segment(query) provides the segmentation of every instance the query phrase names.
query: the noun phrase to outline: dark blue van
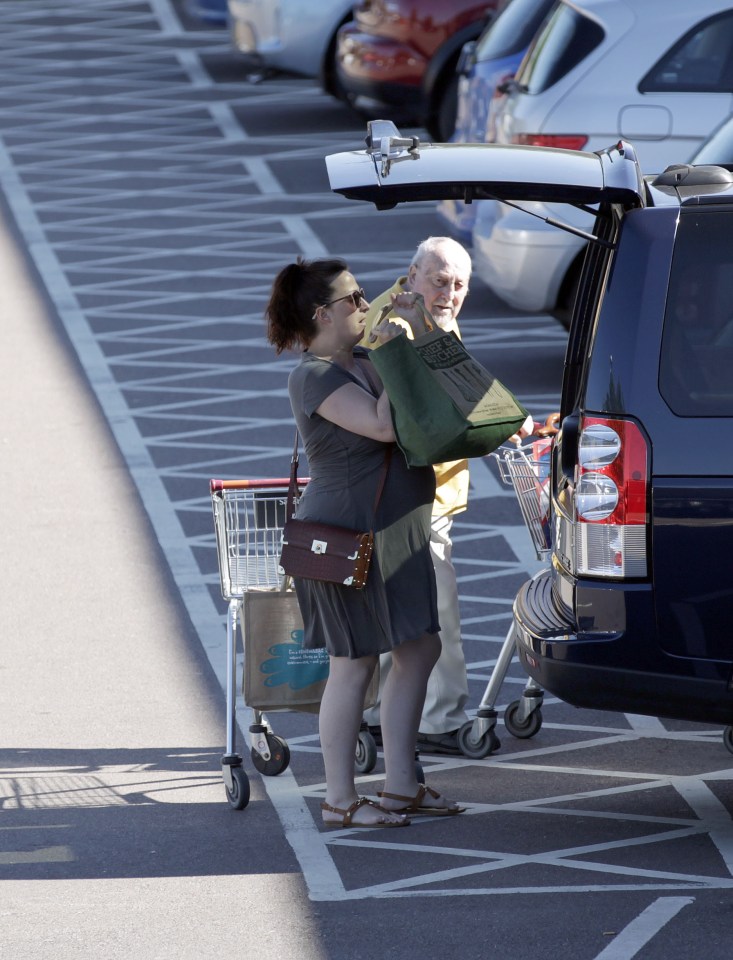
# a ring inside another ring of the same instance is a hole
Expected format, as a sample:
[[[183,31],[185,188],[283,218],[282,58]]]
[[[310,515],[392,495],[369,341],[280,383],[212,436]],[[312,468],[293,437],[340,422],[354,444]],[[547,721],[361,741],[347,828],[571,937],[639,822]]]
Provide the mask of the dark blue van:
[[[622,142],[596,153],[489,144],[422,145],[380,121],[372,123],[367,150],[326,158],[333,190],[386,208],[404,201],[441,199],[566,202],[585,209],[598,205],[571,321],[562,389],[561,426],[553,451],[550,516],[552,539],[549,567],[519,590],[514,607],[517,649],[525,670],[540,686],[573,705],[687,720],[733,725],[733,466],[733,167],[678,165],[654,177],[643,177],[632,145]]]

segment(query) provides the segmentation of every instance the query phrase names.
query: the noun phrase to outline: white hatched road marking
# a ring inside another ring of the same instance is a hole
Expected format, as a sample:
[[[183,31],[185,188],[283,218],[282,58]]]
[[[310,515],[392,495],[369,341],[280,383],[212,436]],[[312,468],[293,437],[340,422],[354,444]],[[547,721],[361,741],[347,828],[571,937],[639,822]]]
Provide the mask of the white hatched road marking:
[[[695,901],[691,898],[677,898],[672,897],[658,899],[648,907],[597,956],[595,960],[632,960],[651,939],[686,906]]]

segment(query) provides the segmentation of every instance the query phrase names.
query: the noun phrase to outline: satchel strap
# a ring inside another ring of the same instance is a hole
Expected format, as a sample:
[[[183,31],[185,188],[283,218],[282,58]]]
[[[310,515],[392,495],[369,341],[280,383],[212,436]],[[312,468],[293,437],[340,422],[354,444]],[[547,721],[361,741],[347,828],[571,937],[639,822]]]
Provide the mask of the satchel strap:
[[[288,519],[294,516],[296,499],[298,490],[297,485],[297,476],[299,460],[299,432],[296,426],[293,451],[291,462],[290,476],[286,504],[286,518]],[[394,444],[389,444],[386,448],[382,467],[373,505],[373,523],[383,491]]]
[[[286,519],[290,519],[294,515],[295,509],[295,503],[297,496],[297,476],[299,460],[298,446],[299,444],[299,433],[296,427],[293,452],[291,459],[290,475],[286,505]]]

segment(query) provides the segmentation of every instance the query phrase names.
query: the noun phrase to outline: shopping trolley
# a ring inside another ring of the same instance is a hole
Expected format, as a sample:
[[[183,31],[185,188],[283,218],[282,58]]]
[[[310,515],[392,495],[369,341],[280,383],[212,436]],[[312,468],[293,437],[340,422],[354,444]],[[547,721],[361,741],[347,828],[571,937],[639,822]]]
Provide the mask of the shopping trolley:
[[[554,414],[546,420],[545,426],[535,430],[535,436],[542,437],[523,445],[505,445],[490,455],[497,461],[502,482],[514,488],[522,516],[532,541],[538,560],[546,560],[551,551],[551,542],[549,520],[550,497],[549,482],[553,435],[557,433],[558,415]],[[499,749],[500,743],[495,731],[498,715],[495,706],[499,692],[516,651],[516,637],[513,624],[508,631],[475,717],[460,728],[457,735],[458,745],[464,755],[473,759],[482,759]],[[521,739],[532,738],[542,727],[541,708],[545,692],[529,677],[521,697],[507,705],[504,714],[504,725],[510,734]]]
[[[236,752],[237,652],[237,627],[242,611],[245,593],[252,590],[282,591],[285,584],[279,565],[289,479],[211,480],[210,484],[222,596],[228,603],[226,669],[226,752],[222,758],[222,772],[229,804],[236,809],[243,809],[249,801],[250,790],[248,778],[242,764],[242,756]],[[287,742],[273,733],[260,710],[253,709],[250,727],[251,757],[255,768],[265,775],[278,775],[288,767],[290,756]],[[308,482],[305,478],[298,482],[301,488]]]
[[[237,625],[241,624],[243,636],[247,627],[242,616],[246,593],[257,591],[282,592],[291,587],[291,582],[282,572],[279,564],[285,519],[289,478],[242,480],[211,480],[210,484],[222,596],[228,603],[226,669],[226,752],[222,758],[222,773],[229,803],[235,809],[243,809],[249,801],[250,787],[242,756],[236,752],[237,654]],[[251,759],[256,769],[265,776],[277,776],[289,766],[290,754],[287,742],[274,734],[263,710],[253,707],[249,730]],[[377,746],[366,724],[362,724],[356,747],[355,770],[363,774],[372,769],[376,761]],[[307,477],[297,480],[300,493],[308,481]],[[245,655],[242,674],[250,668]],[[282,709],[296,709],[283,705]]]

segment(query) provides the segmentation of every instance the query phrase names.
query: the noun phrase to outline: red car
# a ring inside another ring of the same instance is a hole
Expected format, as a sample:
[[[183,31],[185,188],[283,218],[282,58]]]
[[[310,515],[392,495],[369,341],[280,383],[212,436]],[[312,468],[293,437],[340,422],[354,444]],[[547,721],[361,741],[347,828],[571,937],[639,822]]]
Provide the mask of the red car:
[[[486,25],[505,4],[506,0],[360,0],[353,8],[354,20],[340,28],[337,37],[336,69],[339,81],[349,100],[357,107],[363,98],[397,109],[425,127],[435,140],[447,141],[453,133],[456,113],[458,77],[456,67],[463,45],[479,36]]]

